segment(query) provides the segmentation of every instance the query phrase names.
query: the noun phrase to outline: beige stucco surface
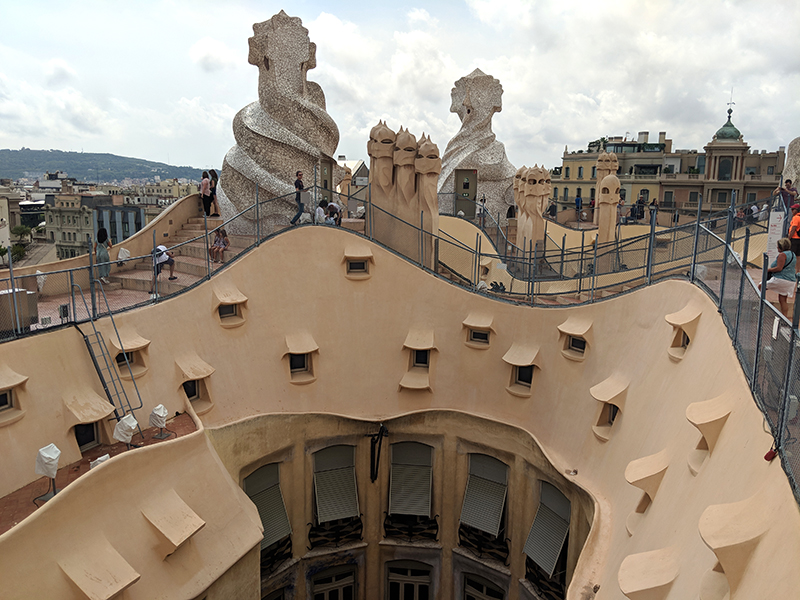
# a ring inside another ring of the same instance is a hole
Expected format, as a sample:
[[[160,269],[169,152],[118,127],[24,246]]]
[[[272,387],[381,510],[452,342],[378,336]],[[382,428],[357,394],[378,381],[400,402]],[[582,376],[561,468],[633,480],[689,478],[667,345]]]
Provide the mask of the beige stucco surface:
[[[173,412],[186,404],[174,357],[191,351],[216,370],[204,380],[212,406],[199,418],[215,442],[212,448],[203,430],[185,439],[123,454],[83,477],[23,523],[0,537],[0,578],[16,591],[35,584],[43,597],[72,597],[58,564],[87,530],[105,537],[142,577],[122,597],[150,599],[151,586],[173,585],[173,598],[191,598],[241,559],[259,541],[257,514],[237,488],[247,469],[330,440],[363,434],[351,419],[372,424],[404,415],[431,413],[430,430],[420,423],[403,425],[409,435],[459,436],[506,456],[525,455],[514,443],[548,457],[552,476],[576,469],[577,474],[562,477],[593,500],[593,525],[576,566],[569,598],[580,599],[585,588],[600,585],[596,599],[622,599],[621,585],[664,585],[648,578],[648,556],[629,557],[669,548],[653,556],[676,561],[677,569],[664,598],[697,598],[703,579],[719,559],[737,583],[735,598],[791,598],[800,584],[800,515],[780,464],[762,460],[771,444],[715,305],[699,289],[683,281],[670,281],[594,304],[571,308],[526,308],[469,293],[364,240],[374,253],[368,279],[346,279],[343,257],[355,238],[342,230],[318,227],[291,231],[271,239],[208,282],[161,304],[117,315],[116,324],[151,342],[146,350],[147,371],[136,380],[144,401],[141,422],[159,402]],[[60,408],[63,385],[99,389],[80,335],[70,328],[0,345],[0,362],[29,377],[24,386],[26,415],[0,430],[0,448],[5,455],[0,493],[6,493],[36,478],[32,468],[37,449],[54,440],[68,458],[78,453]],[[142,524],[141,506],[169,486],[207,523],[189,540],[199,551],[185,559],[203,567],[180,585],[151,546],[153,533]],[[686,418],[688,407],[727,394],[732,407],[711,454],[695,476],[687,464],[702,435]],[[630,462],[661,453],[668,464],[651,502],[630,536],[625,522],[639,504],[644,491],[624,479]],[[411,391],[398,387],[410,364],[405,342],[411,330],[432,330],[435,345],[429,373],[430,391]],[[593,432],[602,405],[589,391],[611,377],[629,382],[624,403],[606,442]],[[301,386],[291,381],[286,353],[286,336],[307,335],[319,346],[312,356],[314,380]],[[508,392],[513,367],[502,358],[514,344],[539,348],[529,397]],[[665,318],[690,306],[701,314],[682,360],[672,360],[667,352],[676,333]],[[213,287],[223,285],[247,297],[246,321],[239,327],[223,328],[214,309],[220,304]],[[592,324],[583,360],[573,360],[563,352],[566,338],[557,328],[573,316]],[[491,316],[492,340],[487,350],[468,346],[463,322],[472,312]],[[307,518],[309,478],[304,470],[284,492],[295,525]],[[513,500],[523,538],[530,526],[535,498],[520,485]],[[452,506],[457,506],[462,465],[440,469],[439,489],[452,489]],[[383,519],[365,496],[363,511],[367,531]],[[748,542],[731,560],[717,544],[719,539]],[[443,539],[452,540],[456,513],[443,518]],[[512,566],[518,574],[521,546],[512,543]],[[709,509],[714,519],[703,537],[700,524]],[[499,426],[483,427],[478,417],[514,431],[502,437]],[[448,423],[439,411],[465,413]],[[752,502],[725,509],[757,495],[768,503]],[[106,318],[97,324],[105,335],[111,332]],[[363,470],[369,448],[357,455]],[[292,469],[308,463],[294,456]],[[303,430],[305,413],[316,415]],[[343,307],[333,319],[329,306]],[[743,523],[747,539],[736,537]]]

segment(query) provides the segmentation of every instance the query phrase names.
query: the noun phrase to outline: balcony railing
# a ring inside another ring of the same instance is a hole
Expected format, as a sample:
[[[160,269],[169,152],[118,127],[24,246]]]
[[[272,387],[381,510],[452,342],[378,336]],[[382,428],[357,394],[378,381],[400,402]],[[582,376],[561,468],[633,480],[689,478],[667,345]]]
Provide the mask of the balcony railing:
[[[389,514],[387,512],[384,521],[384,527],[385,537],[404,539],[409,542],[418,541],[437,541],[439,528],[438,521],[438,515],[433,517],[410,515],[405,515]]]
[[[507,561],[509,553],[508,542],[504,537],[504,531],[501,529],[499,536],[495,537],[478,529],[462,523],[459,528],[459,545],[470,550],[480,558],[488,557],[501,562],[507,565]]]
[[[309,550],[319,547],[339,547],[347,543],[356,542],[363,539],[363,524],[360,516],[357,517],[345,518],[319,524],[309,524],[310,528],[308,536],[310,546]]]

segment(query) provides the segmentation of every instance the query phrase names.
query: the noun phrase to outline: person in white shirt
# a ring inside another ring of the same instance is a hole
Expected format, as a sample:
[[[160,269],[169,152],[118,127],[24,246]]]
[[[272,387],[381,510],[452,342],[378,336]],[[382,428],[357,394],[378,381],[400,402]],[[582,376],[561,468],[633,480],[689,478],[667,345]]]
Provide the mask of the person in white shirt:
[[[323,199],[320,201],[318,206],[315,211],[315,224],[324,224],[326,217],[326,209],[328,205],[327,201]]]
[[[158,245],[155,250],[153,260],[154,264],[153,271],[153,276],[151,284],[150,294],[154,294],[155,284],[164,264],[169,265],[169,280],[174,282],[177,278],[174,274],[174,267],[175,263],[174,258],[174,253],[170,251],[163,245]]]

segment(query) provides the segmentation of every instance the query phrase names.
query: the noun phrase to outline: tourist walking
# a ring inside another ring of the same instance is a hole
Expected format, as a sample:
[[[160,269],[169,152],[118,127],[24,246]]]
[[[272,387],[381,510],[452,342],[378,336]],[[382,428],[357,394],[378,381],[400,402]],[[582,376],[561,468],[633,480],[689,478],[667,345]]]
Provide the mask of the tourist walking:
[[[294,217],[290,220],[291,225],[295,225],[298,219],[301,217],[304,210],[304,205],[301,200],[301,195],[303,191],[304,187],[302,179],[303,175],[302,171],[297,171],[296,174],[297,178],[294,184],[296,192],[296,201],[298,208],[297,212]]]
[[[108,236],[106,228],[100,228],[97,233],[97,237],[94,245],[94,249],[98,271],[100,281],[105,284],[110,284],[108,277],[110,274],[110,258],[108,250],[112,248],[112,244]]]

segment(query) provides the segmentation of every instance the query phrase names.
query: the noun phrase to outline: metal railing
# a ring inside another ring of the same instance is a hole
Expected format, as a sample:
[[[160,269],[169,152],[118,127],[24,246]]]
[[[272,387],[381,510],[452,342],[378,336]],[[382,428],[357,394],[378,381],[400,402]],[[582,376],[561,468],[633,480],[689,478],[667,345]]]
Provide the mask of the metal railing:
[[[527,240],[527,248],[518,247],[502,235],[499,244],[484,244],[478,227],[475,231],[475,243],[455,239],[444,232],[426,232],[422,213],[417,224],[406,222],[372,203],[369,190],[365,199],[336,194],[340,204],[354,202],[365,207],[364,235],[405,259],[453,283],[502,301],[545,306],[588,303],[668,278],[685,278],[702,288],[717,304],[757,403],[764,414],[795,495],[800,501],[800,448],[794,447],[800,437],[800,350],[796,352],[800,303],[796,303],[792,322],[766,301],[766,286],[758,287],[747,270],[748,262],[755,263],[748,254],[754,239],[767,240],[767,224],[756,219],[744,220],[737,228],[735,197],[725,214],[703,215],[701,203],[694,222],[660,230],[651,218],[648,234],[601,244],[589,242],[583,234],[580,248],[554,244],[541,248]],[[164,274],[154,279],[153,254],[108,263],[14,277],[12,264],[7,278],[0,279],[0,341],[23,337],[51,327],[84,322],[94,317],[155,303],[195,287],[266,240],[289,228],[288,218],[270,210],[272,202],[292,202],[291,195],[262,201],[257,196],[254,204],[217,227],[209,229],[207,221],[191,235],[168,249],[181,259],[178,279],[173,283]],[[212,263],[208,255],[216,230],[228,228],[230,245],[225,252],[225,263]],[[98,267],[113,267],[112,284],[103,287],[108,302],[99,302],[94,284]],[[72,290],[78,286],[90,290],[91,306],[83,309]],[[766,200],[774,210],[783,210],[778,196]],[[497,232],[503,229],[487,212],[486,219]],[[766,253],[762,259],[762,283],[766,281]]]

